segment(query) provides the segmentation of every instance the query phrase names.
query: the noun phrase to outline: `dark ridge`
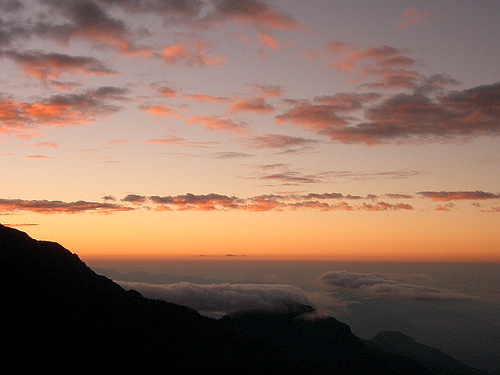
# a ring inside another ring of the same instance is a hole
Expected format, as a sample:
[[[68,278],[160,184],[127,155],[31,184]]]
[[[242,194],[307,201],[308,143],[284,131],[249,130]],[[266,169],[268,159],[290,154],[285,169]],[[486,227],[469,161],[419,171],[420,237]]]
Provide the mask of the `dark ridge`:
[[[0,356],[3,366],[17,373],[25,372],[86,374],[93,373],[195,373],[206,371],[224,374],[388,374],[425,375],[433,373],[414,360],[367,345],[351,333],[349,326],[333,318],[312,319],[313,308],[303,305],[287,306],[287,311],[280,313],[249,311],[228,315],[219,320],[210,319],[189,308],[162,301],[145,298],[137,291],[126,291],[107,277],[98,275],[75,255],[57,243],[34,240],[23,232],[0,225],[0,282],[2,287],[0,317],[3,346]]]
[[[449,374],[458,375],[489,375],[484,371],[472,368],[462,363],[441,351],[426,345],[418,343],[414,339],[399,332],[391,331],[384,331],[379,333],[372,339],[366,342],[371,346],[375,347],[390,353],[405,356],[421,363],[431,370],[433,374],[440,375],[445,375]]]
[[[125,290],[106,277],[98,275],[88,267],[77,256],[56,243],[32,240],[27,234],[0,225],[0,279],[2,287],[2,307],[0,311],[3,347],[0,357],[5,368],[11,368],[13,372],[32,371],[47,373],[136,373],[175,372],[192,373],[207,369],[223,373],[295,373],[293,367],[277,356],[272,349],[260,342],[250,341],[243,342],[230,333],[218,329],[216,321],[202,316],[197,312],[186,307],[144,298],[138,292]]]

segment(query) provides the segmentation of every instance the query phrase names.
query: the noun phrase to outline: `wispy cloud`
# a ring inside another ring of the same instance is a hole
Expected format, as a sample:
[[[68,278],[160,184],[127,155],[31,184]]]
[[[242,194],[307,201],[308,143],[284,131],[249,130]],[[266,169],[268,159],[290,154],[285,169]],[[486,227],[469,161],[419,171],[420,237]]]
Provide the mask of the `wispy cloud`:
[[[324,285],[346,290],[350,292],[365,298],[400,299],[429,300],[454,300],[475,299],[475,297],[468,295],[430,286],[432,280],[429,276],[420,274],[394,274],[372,273],[359,273],[344,271],[331,271],[323,274],[316,280]]]
[[[246,124],[242,123],[238,123],[231,119],[232,118],[223,117],[216,115],[212,115],[204,116],[201,115],[197,116],[192,116],[187,119],[187,124],[196,124],[204,126],[208,130],[225,132],[242,134],[248,132],[248,128]]]
[[[225,20],[231,20],[237,23],[259,29],[265,28],[270,29],[281,29],[296,30],[300,28],[300,24],[287,14],[261,0],[231,1],[233,0],[213,0],[214,12],[210,16],[211,19],[216,20],[220,19]]]
[[[274,111],[275,109],[270,103],[266,102],[264,98],[256,97],[258,98],[253,98],[243,99],[236,101],[230,105],[227,109],[229,111],[233,111],[254,112],[264,114],[269,113]]]
[[[38,143],[30,145],[32,147],[40,148],[41,147],[47,147],[55,149],[59,148],[59,147],[56,143],[50,142],[42,142]]]
[[[429,23],[430,20],[436,20],[441,18],[441,14],[434,10],[420,10],[416,8],[412,8],[402,11],[401,14],[402,20],[398,22],[397,26],[402,29],[405,29],[409,27],[414,26],[423,25]]]
[[[435,201],[442,201],[446,202],[456,200],[487,200],[500,199],[500,193],[486,192],[477,190],[475,191],[426,191],[418,192],[417,194]]]
[[[199,41],[195,43],[177,43],[164,47],[161,52],[161,58],[166,65],[174,65],[182,62],[188,66],[201,67],[210,67],[217,66],[219,67],[223,65],[227,58],[225,55],[216,55],[207,52],[207,45],[204,43]]]
[[[6,213],[31,212],[45,214],[56,214],[61,213],[72,214],[86,212],[95,212],[108,213],[133,210],[133,208],[117,204],[96,202],[78,201],[72,202],[41,200],[6,199],[0,199],[0,212]]]
[[[139,108],[140,109],[149,113],[152,115],[156,116],[165,117],[174,117],[181,118],[185,116],[176,109],[171,108],[165,105],[140,105]]]
[[[205,148],[217,146],[219,142],[209,141],[187,141],[186,139],[176,136],[166,136],[168,137],[147,140],[146,143],[152,144],[167,145],[165,146],[172,145],[177,146],[198,147]]]
[[[309,146],[318,143],[318,141],[311,139],[299,137],[285,135],[273,134],[265,134],[252,137],[247,141],[247,145],[252,148],[259,149],[281,149],[293,147],[298,147]]]
[[[104,75],[117,74],[114,70],[101,61],[95,58],[83,56],[73,56],[57,53],[48,53],[39,51],[25,52],[19,52],[11,50],[0,51],[0,57],[8,58],[18,63],[27,75],[31,76],[43,81],[54,80],[65,74],[74,74],[78,73],[98,75]]]
[[[0,97],[0,132],[8,133],[15,131],[21,131],[42,125],[55,126],[80,125],[81,124],[95,121],[98,119],[119,111],[120,107],[113,103],[125,100],[126,89],[114,87],[101,87],[96,89],[90,89],[78,94],[60,94],[51,96],[48,98],[33,102],[17,102],[15,99],[7,97]]]

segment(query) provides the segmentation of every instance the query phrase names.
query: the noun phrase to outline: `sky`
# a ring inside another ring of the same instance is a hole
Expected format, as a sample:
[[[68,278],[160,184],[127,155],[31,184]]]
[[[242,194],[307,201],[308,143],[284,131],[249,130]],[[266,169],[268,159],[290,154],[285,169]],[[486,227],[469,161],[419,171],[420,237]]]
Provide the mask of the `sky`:
[[[0,222],[27,231],[33,238],[57,241],[84,258],[232,258],[274,260],[500,262],[500,95],[499,2],[372,1],[154,0],[0,0]]]

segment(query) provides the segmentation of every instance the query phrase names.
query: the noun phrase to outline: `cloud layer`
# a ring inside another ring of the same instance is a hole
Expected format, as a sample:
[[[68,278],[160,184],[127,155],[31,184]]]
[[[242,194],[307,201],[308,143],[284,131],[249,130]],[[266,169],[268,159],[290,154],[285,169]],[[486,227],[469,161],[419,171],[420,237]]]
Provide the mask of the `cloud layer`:
[[[474,299],[475,297],[434,287],[427,285],[433,280],[428,275],[368,273],[359,273],[344,271],[330,271],[321,275],[317,280],[321,284],[327,286],[345,290],[364,298],[401,299],[428,300],[451,300]]]
[[[186,282],[164,285],[154,285],[145,283],[117,281],[123,288],[136,290],[148,298],[160,299],[165,301],[190,307],[202,313],[211,313],[226,314],[238,311],[249,310],[259,310],[277,312],[285,312],[295,305],[299,304],[312,305],[306,294],[299,288],[289,285],[247,284],[232,284],[228,283],[220,284],[203,285]]]

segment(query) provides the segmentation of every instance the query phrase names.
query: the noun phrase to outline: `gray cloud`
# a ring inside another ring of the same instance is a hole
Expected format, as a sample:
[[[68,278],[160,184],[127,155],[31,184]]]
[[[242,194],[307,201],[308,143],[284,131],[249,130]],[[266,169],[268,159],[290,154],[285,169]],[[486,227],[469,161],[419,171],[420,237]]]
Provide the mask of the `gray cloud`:
[[[483,85],[460,91],[445,91],[442,87],[447,81],[440,77],[434,77],[434,81],[427,79],[411,93],[400,93],[389,96],[374,104],[370,103],[378,97],[353,97],[354,94],[335,94],[336,101],[317,98],[313,101],[287,101],[291,106],[288,111],[277,116],[275,120],[279,123],[287,122],[325,136],[336,142],[369,144],[386,143],[414,143],[461,139],[483,135],[491,136],[500,134],[500,82],[489,85]],[[355,117],[354,112],[364,109],[364,120]]]
[[[394,274],[372,273],[359,273],[344,271],[330,271],[321,275],[317,280],[320,284],[345,290],[364,298],[401,299],[430,300],[452,300],[475,299],[475,297],[434,287],[427,285],[433,281],[429,276],[420,274]]]
[[[71,214],[86,212],[97,212],[108,213],[133,210],[133,208],[127,207],[119,204],[83,201],[67,202],[62,201],[36,200],[10,199],[0,199],[0,213],[7,213],[30,212],[48,214],[64,213]]]
[[[68,73],[81,73],[98,75],[115,74],[115,72],[100,60],[94,58],[83,56],[74,56],[57,53],[47,53],[39,51],[19,52],[11,50],[0,51],[0,57],[6,57],[18,63],[27,74],[42,80],[58,78],[60,75]]]
[[[296,287],[289,285],[245,284],[231,284],[227,283],[221,284],[202,285],[186,282],[164,285],[154,285],[138,282],[129,282],[117,281],[124,289],[135,289],[146,297],[164,300],[168,302],[184,305],[204,313],[216,313],[225,314],[233,312],[252,309],[279,312],[288,311],[289,307],[298,304],[313,305],[304,291]]]

